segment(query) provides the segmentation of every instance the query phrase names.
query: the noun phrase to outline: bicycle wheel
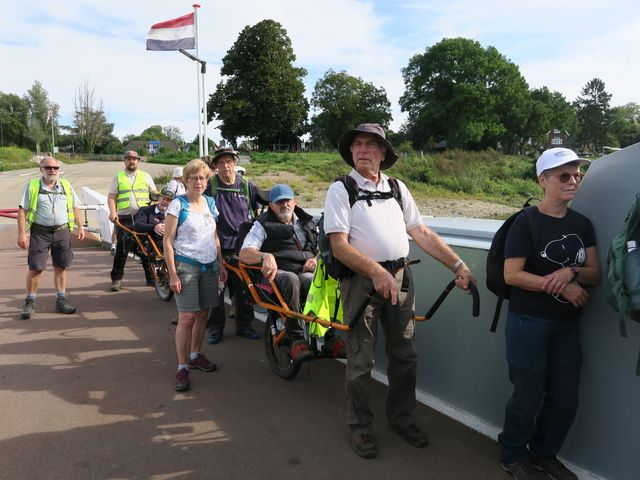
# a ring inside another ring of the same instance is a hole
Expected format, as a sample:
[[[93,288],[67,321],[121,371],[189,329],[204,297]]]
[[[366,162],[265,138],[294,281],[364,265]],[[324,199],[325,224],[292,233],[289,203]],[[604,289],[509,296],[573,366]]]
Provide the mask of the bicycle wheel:
[[[289,347],[287,339],[274,345],[273,339],[284,329],[284,323],[280,317],[273,312],[270,312],[265,323],[264,340],[266,355],[272,370],[275,374],[284,379],[289,380],[295,377],[300,370],[302,364],[293,362],[289,354]]]
[[[154,288],[159,298],[164,301],[170,301],[173,297],[174,293],[169,286],[169,277],[167,268],[164,260],[159,263],[152,261],[149,267],[153,270],[154,276]]]

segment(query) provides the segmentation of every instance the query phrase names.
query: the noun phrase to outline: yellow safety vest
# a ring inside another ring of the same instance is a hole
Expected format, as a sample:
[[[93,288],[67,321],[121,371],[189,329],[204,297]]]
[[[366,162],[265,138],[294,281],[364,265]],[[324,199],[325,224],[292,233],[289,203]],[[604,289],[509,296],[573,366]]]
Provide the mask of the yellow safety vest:
[[[338,282],[336,279],[326,274],[326,267],[321,258],[318,258],[313,280],[308,293],[303,314],[310,315],[314,315],[323,319],[343,323],[343,311]],[[328,329],[316,323],[311,323],[309,329],[309,333],[314,336],[322,337]]]
[[[29,187],[29,196],[30,200],[29,209],[26,215],[26,228],[28,231],[35,217],[40,189],[40,184],[41,180],[38,178],[30,180]],[[73,205],[73,198],[71,186],[67,180],[62,179],[58,179],[58,181],[62,187],[66,197],[69,230],[73,231],[75,224],[75,219]]]
[[[130,194],[132,189],[139,207],[146,206],[150,204],[149,192],[149,188],[146,181],[146,173],[140,170],[139,169],[132,185],[128,177],[124,171],[120,171],[117,176],[118,182],[118,192],[116,198],[116,206],[117,210],[122,210],[128,208],[130,204]]]

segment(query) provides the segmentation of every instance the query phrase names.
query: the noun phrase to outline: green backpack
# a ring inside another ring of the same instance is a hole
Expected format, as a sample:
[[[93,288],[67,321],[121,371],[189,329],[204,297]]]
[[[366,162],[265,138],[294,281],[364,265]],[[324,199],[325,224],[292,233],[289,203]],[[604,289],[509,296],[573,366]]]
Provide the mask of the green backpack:
[[[609,248],[607,259],[607,275],[610,290],[607,301],[615,311],[619,312],[619,325],[621,336],[628,337],[625,321],[625,316],[640,323],[640,311],[631,307],[630,296],[638,294],[638,290],[628,290],[625,286],[625,269],[627,257],[627,242],[634,239],[640,246],[640,193],[635,199],[625,219],[624,226],[618,235],[614,237]],[[636,374],[640,375],[640,355],[639,355]]]

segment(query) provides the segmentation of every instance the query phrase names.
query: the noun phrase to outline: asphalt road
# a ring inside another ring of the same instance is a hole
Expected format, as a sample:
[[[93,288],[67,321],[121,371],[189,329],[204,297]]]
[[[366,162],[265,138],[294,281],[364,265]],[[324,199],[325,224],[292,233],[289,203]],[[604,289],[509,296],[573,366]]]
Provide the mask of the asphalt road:
[[[135,262],[128,263],[122,292],[108,292],[111,255],[102,249],[87,248],[76,250],[73,266],[69,270],[68,298],[79,310],[73,315],[55,314],[51,271],[43,273],[35,317],[28,321],[18,320],[24,296],[25,253],[12,250],[0,251],[0,422],[0,480],[170,479],[338,479],[361,480],[404,479],[441,480],[509,478],[499,469],[495,442],[420,404],[416,419],[430,434],[431,444],[425,449],[412,448],[387,426],[384,416],[385,385],[375,383],[373,401],[380,454],[376,460],[363,460],[350,451],[344,423],[344,364],[326,359],[312,363],[290,382],[273,375],[266,360],[262,342],[235,337],[232,319],[219,346],[205,345],[204,352],[219,365],[216,373],[192,372],[192,389],[183,395],[173,391],[175,365],[174,328],[169,321],[175,314],[175,305],[158,300],[153,289],[145,286],[142,268]]]
[[[108,194],[108,187],[111,180],[124,166],[124,162],[89,162],[80,164],[62,164],[59,177],[68,179],[78,194],[82,187],[88,187],[104,195]],[[23,188],[30,179],[41,175],[39,168],[31,168],[4,172],[0,172],[0,209],[17,208]],[[161,164],[143,163],[139,167],[154,177],[164,174],[171,174],[174,166]],[[0,216],[0,224],[15,223],[15,221]]]

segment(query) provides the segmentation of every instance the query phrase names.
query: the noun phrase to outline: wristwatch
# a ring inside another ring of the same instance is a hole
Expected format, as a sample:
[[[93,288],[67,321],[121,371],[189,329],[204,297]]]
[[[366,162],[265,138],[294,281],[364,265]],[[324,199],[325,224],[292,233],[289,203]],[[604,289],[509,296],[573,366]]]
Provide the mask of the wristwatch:
[[[453,273],[456,273],[459,267],[464,264],[464,261],[460,258],[450,267]]]
[[[580,272],[580,271],[579,267],[574,265],[575,266],[571,266],[570,269],[572,273],[572,277],[570,281],[570,283],[571,283],[575,282]]]

